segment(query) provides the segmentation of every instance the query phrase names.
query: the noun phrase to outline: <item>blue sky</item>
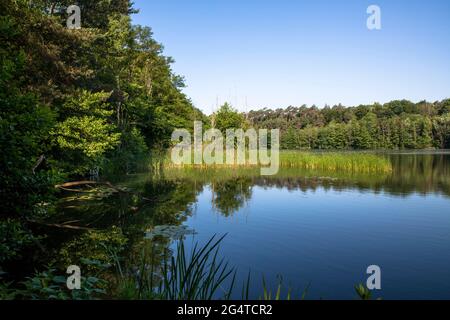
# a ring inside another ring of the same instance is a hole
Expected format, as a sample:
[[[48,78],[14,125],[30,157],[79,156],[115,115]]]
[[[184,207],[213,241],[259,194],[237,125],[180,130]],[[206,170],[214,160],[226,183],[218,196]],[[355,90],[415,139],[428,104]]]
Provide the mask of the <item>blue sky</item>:
[[[141,12],[133,17],[134,23],[149,26],[153,30],[155,39],[164,45],[166,55],[172,56],[176,61],[173,68],[176,73],[184,76],[188,87],[184,90],[196,106],[208,114],[215,110],[217,101],[221,104],[227,100],[241,111],[266,107],[273,108],[315,104],[319,106],[339,104],[353,105],[402,99],[434,101],[450,97],[450,0],[371,0],[139,0],[135,0],[135,6]],[[371,31],[366,28],[367,7],[373,3],[381,8],[382,29]]]

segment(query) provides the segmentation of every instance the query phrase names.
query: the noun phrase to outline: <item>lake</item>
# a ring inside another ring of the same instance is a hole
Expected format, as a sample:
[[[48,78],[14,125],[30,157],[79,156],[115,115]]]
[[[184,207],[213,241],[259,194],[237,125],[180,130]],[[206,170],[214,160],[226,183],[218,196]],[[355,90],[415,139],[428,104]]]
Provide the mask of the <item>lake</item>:
[[[142,193],[151,201],[141,204],[134,195],[123,194],[93,201],[67,200],[61,205],[65,213],[64,219],[76,218],[82,211],[86,224],[104,229],[114,224],[124,228],[131,245],[128,257],[130,264],[144,246],[153,246],[152,242],[158,241],[169,249],[175,246],[173,239],[146,240],[143,233],[159,225],[183,225],[196,234],[184,236],[188,249],[196,242],[205,243],[213,236],[227,234],[221,245],[220,255],[238,269],[238,283],[242,283],[251,271],[250,297],[259,298],[263,293],[262,277],[274,292],[281,276],[285,295],[290,287],[293,298],[299,298],[308,287],[306,299],[356,299],[354,285],[367,282],[366,268],[371,265],[379,265],[382,273],[382,290],[374,292],[374,296],[386,299],[450,299],[450,152],[398,152],[379,155],[389,159],[393,166],[393,172],[376,174],[362,174],[284,169],[272,177],[260,177],[257,170],[247,172],[228,170],[224,172],[157,172],[116,178],[114,183]]]

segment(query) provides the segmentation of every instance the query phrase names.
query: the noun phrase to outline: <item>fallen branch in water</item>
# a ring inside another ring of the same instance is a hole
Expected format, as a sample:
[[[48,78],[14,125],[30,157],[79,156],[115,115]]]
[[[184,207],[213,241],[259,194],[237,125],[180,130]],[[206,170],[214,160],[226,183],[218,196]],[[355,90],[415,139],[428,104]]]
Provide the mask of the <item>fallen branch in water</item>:
[[[106,183],[99,182],[93,181],[78,181],[74,182],[68,182],[60,185],[56,185],[55,188],[67,188],[80,186],[91,185],[105,185]]]
[[[131,193],[129,192],[121,189],[117,187],[116,187],[109,182],[86,181],[85,181],[78,181],[74,182],[68,182],[60,185],[56,185],[55,188],[64,190],[68,191],[79,192],[81,191],[77,190],[69,189],[72,187],[84,186],[97,185],[106,186],[118,192],[125,193]]]
[[[85,227],[69,225],[65,224],[51,224],[37,221],[33,220],[26,220],[30,223],[41,225],[49,227],[59,228],[63,229],[78,230],[90,231],[95,229]]]
[[[62,187],[58,187],[58,189],[69,192],[80,193],[91,193],[95,191],[90,190],[88,191],[75,189],[71,189]]]
[[[76,181],[74,182],[69,182],[55,186],[55,188],[60,189],[65,191],[82,193],[87,191],[84,191],[72,189],[70,187],[89,186],[96,185],[105,186],[119,193],[129,194],[133,195],[137,195],[141,197],[142,200],[150,202],[156,201],[142,196],[139,193],[126,190],[124,190],[111,184],[110,182],[84,181]]]

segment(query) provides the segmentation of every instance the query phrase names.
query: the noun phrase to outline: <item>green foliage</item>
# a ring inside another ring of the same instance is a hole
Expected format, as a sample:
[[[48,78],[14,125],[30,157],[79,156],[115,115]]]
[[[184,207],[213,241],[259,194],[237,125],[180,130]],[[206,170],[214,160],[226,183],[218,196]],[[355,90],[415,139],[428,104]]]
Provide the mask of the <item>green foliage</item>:
[[[138,163],[151,148],[169,146],[172,130],[177,127],[192,127],[193,120],[205,117],[182,92],[183,79],[171,70],[172,59],[164,55],[162,45],[155,41],[149,28],[132,25],[131,14],[135,12],[129,0],[76,1],[83,13],[81,30],[67,29],[65,8],[74,3],[68,0],[5,0],[0,2],[0,122],[0,162],[2,185],[0,192],[0,221],[3,233],[16,240],[17,247],[2,243],[2,260],[20,258],[20,248],[27,245],[25,230],[32,229],[29,224],[43,222],[54,213],[54,185],[65,179],[77,179],[111,170],[129,173],[138,170]]]
[[[109,173],[122,172],[127,174],[146,171],[149,167],[150,152],[144,138],[141,133],[137,128],[134,128],[130,131],[122,133],[121,138],[121,142],[118,148],[109,153],[108,156],[109,162],[105,169]]]
[[[226,103],[221,106],[219,110],[212,116],[213,120],[212,121],[217,129],[225,133],[227,129],[245,129],[246,124],[245,123],[245,117],[236,110],[230,105],[230,104]]]
[[[234,274],[234,270],[228,266],[228,263],[218,259],[218,247],[224,237],[217,240],[212,237],[202,248],[195,245],[189,257],[186,253],[183,241],[177,247],[176,257],[172,257],[170,265],[165,264],[164,269],[163,288],[161,294],[165,299],[172,300],[212,300],[221,288],[224,281]]]
[[[388,158],[371,153],[353,152],[317,152],[289,150],[281,150],[279,153],[279,164],[280,168],[320,170],[337,173],[349,173],[353,172],[366,173],[388,173],[392,171],[392,165]],[[205,164],[201,165],[190,165],[174,166],[170,161],[170,154],[166,154],[165,158],[161,162],[161,166],[167,169],[166,176],[170,174],[171,170],[178,170],[177,175],[184,176],[181,171],[189,172],[193,175],[205,175],[208,171],[217,174],[214,169],[224,169],[225,173],[227,171],[233,176],[237,182],[242,183],[241,188],[246,189],[245,183],[236,177],[240,177],[235,170],[239,168],[245,171],[239,173],[243,173],[247,170],[251,170],[259,166],[247,163],[242,165],[236,164],[233,167],[233,171],[230,171],[230,166],[225,164],[223,165],[218,164],[209,165]],[[229,191],[233,191],[232,187]]]
[[[294,299],[305,300],[309,291],[310,285],[305,288],[300,296],[296,297],[292,295],[292,289],[288,287],[285,293],[283,293],[284,287],[283,282],[283,278],[280,276],[278,276],[278,282],[276,291],[274,293],[269,289],[264,276],[262,281],[263,285],[263,294],[260,298],[260,300],[267,301],[282,301],[280,300],[290,301]],[[249,286],[250,278],[250,273],[247,282],[247,287]],[[248,293],[247,296],[242,296],[248,301]],[[246,290],[248,291],[248,287]]]
[[[14,138],[19,142],[26,141],[42,150],[25,145],[21,148],[29,153],[22,156],[29,161],[45,152],[51,166],[72,175],[83,175],[93,168],[102,169],[108,162],[107,157],[119,161],[125,158],[130,162],[136,159],[134,152],[143,152],[154,147],[168,146],[173,129],[179,127],[192,127],[193,120],[204,118],[180,90],[184,85],[182,78],[174,74],[171,69],[172,59],[162,54],[163,47],[154,40],[150,29],[132,25],[130,15],[134,11],[129,0],[101,1],[77,1],[83,12],[83,29],[75,31],[65,28],[63,9],[72,3],[68,1],[36,1],[32,7],[27,1],[5,0],[2,4],[0,27],[2,42],[0,52],[2,59],[0,83],[5,91],[9,93],[8,102],[0,101],[5,107],[2,111],[2,132],[11,129],[10,135],[2,134],[5,142]],[[13,144],[10,149],[18,153],[20,147]],[[120,156],[114,157],[114,150],[119,150]],[[19,121],[20,125],[15,126],[10,123]],[[138,142],[136,147],[130,145]],[[130,163],[126,167],[134,166]]]
[[[18,291],[18,294],[22,299],[33,300],[91,300],[103,297],[106,295],[106,287],[107,283],[105,281],[94,276],[81,276],[81,288],[78,290],[69,290],[67,287],[67,275],[61,275],[57,269],[49,268],[48,269],[29,278],[23,283],[25,289]],[[98,265],[97,261],[85,261],[85,266],[89,266],[93,264]]]
[[[131,14],[135,12],[129,0],[77,0],[83,13],[82,30],[70,30],[65,27],[65,7],[73,3],[69,0],[1,0],[0,5],[0,162],[2,184],[0,194],[0,263],[21,258],[22,251],[40,239],[40,235],[31,233],[30,224],[44,221],[54,214],[54,185],[64,179],[75,179],[85,176],[91,171],[103,173],[108,169],[130,173],[138,169],[137,163],[149,150],[168,147],[173,128],[192,128],[193,120],[201,120],[208,126],[209,119],[195,108],[182,91],[184,79],[172,71],[173,59],[163,54],[163,46],[154,39],[150,28],[132,25]],[[394,101],[384,105],[377,104],[352,108],[340,106],[322,109],[305,107],[251,112],[245,117],[226,103],[212,118],[212,125],[223,131],[230,128],[246,128],[249,122],[259,127],[283,129],[282,146],[288,149],[348,149],[450,147],[450,99],[438,103]],[[117,228],[105,231],[91,231],[74,238],[61,252],[61,263],[76,263],[84,257],[108,264],[114,262],[109,253],[121,251],[125,245],[124,235]],[[180,278],[165,279],[167,289],[162,296],[205,297],[215,293],[207,284],[214,286],[221,281],[206,279],[200,286],[198,274],[192,273]],[[286,156],[286,166],[316,166],[322,168],[345,168],[349,170],[369,170],[373,167],[386,169],[383,163],[372,159],[310,159]],[[62,282],[50,269],[26,283],[32,298],[77,298],[59,288]],[[228,187],[219,197],[220,208],[226,213],[246,199],[232,197],[234,189]],[[86,292],[80,292],[82,299],[97,295],[97,279],[87,278]],[[161,211],[174,204],[182,196],[171,189],[171,199]],[[200,272],[206,271],[206,264],[194,263],[191,267]],[[210,258],[213,250],[197,251],[195,257],[203,259],[205,252]],[[1,297],[15,294],[2,287],[0,291]],[[189,267],[182,260],[174,260],[175,264],[181,268]],[[89,264],[90,271],[99,270],[99,265]],[[216,267],[209,274],[221,277]],[[181,281],[189,281],[188,286],[180,286]],[[180,290],[167,291],[174,286]]]
[[[332,152],[316,153],[292,151],[282,151],[280,154],[280,167],[285,168],[300,168],[316,170],[322,170],[334,172],[373,172],[384,173],[392,171],[392,166],[389,160],[373,154],[357,153],[340,153]]]
[[[111,116],[113,112],[109,103],[108,104],[108,100],[111,96],[111,93],[100,92],[94,93],[84,90],[74,92],[72,96],[68,97],[67,101],[63,105],[59,112],[61,117],[65,118],[79,116],[92,116],[98,118],[106,119]]]
[[[367,287],[362,284],[358,284],[360,285],[355,286],[355,290],[359,299],[364,300],[372,300],[372,291],[370,291]]]
[[[439,107],[438,113],[441,115],[447,114],[450,113],[450,99],[446,99],[441,102],[438,107]]]
[[[51,267],[46,267],[44,271],[40,272],[36,272],[33,276],[29,277],[18,286],[13,287],[11,283],[0,283],[0,300],[11,300],[15,299],[28,300],[92,300],[106,297],[108,283],[96,276],[80,276],[81,288],[78,290],[69,290],[67,287],[67,275],[61,271]],[[107,267],[94,260],[83,259],[81,265],[84,270],[88,270],[90,266],[94,266],[103,270]]]
[[[298,148],[299,145],[302,144],[301,139],[302,139],[295,129],[291,127],[292,128],[288,128],[284,135],[282,140],[281,143],[281,147],[282,149],[291,150]],[[304,142],[305,147],[307,143],[306,141],[305,141]]]
[[[70,172],[82,175],[86,173],[89,169],[99,166],[103,163],[103,157],[107,151],[112,149],[120,143],[120,133],[114,133],[114,125],[109,124],[103,119],[99,119],[92,116],[85,116],[81,117],[70,117],[63,122],[58,124],[52,133],[55,137],[57,147],[67,160],[65,161],[67,164],[66,169]],[[72,164],[75,160],[75,166]]]
[[[374,149],[412,149],[445,148],[449,146],[449,131],[445,120],[448,114],[449,99],[440,102],[430,103],[423,101],[415,104],[406,100],[389,102],[384,105],[377,104],[354,107],[345,107],[341,105],[319,109],[315,107],[308,108],[304,106],[298,108],[290,107],[286,109],[250,111],[247,116],[250,122],[258,128],[281,128],[281,148],[286,149],[318,149],[327,150],[334,149],[338,150],[347,149],[365,150]]]
[[[140,299],[190,300],[211,300],[221,297],[226,299],[230,298],[234,288],[235,271],[222,259],[218,259],[219,247],[224,237],[217,239],[213,236],[207,243],[201,246],[196,243],[190,252],[186,252],[183,240],[180,240],[177,245],[176,251],[173,256],[164,259],[162,268],[160,271],[160,279],[154,277],[157,272],[153,264],[154,256],[151,261],[147,261],[144,254],[140,263],[137,280],[123,275],[119,282],[119,290],[118,295],[123,298]],[[224,283],[228,280],[232,280],[229,288],[224,288]],[[150,268],[147,267],[150,262]]]
[[[131,277],[122,272],[119,280],[116,295],[122,299],[149,299],[172,300],[206,300],[221,299],[228,300],[236,297],[238,293],[236,283],[237,269],[230,267],[226,259],[219,259],[219,253],[220,245],[226,236],[216,239],[215,236],[203,245],[195,243],[191,251],[187,252],[182,239],[178,241],[176,249],[171,258],[163,260],[161,269],[154,266],[155,258],[153,254],[150,261],[146,260],[145,255],[142,256],[136,277]],[[293,297],[292,290],[288,288],[287,292],[282,296],[284,288],[282,277],[278,277],[277,289],[275,293],[271,292],[263,276],[263,293],[260,300],[277,300],[306,299],[310,285],[308,285],[300,296]],[[249,272],[246,281],[242,282],[241,300],[250,300],[251,272]],[[225,286],[225,282],[230,284]]]
[[[123,234],[121,229],[117,227],[113,227],[107,230],[99,231],[92,230],[85,233],[66,244],[61,249],[58,256],[57,263],[62,266],[77,265],[82,261],[97,261],[103,265],[111,265],[115,262],[110,252],[121,252],[125,247],[127,240]],[[89,271],[99,271],[99,266],[95,264],[88,265]]]
[[[0,146],[2,150],[0,160],[2,186],[0,190],[0,220],[2,237],[6,237],[2,244],[1,261],[20,257],[21,246],[26,247],[32,238],[25,226],[25,220],[46,216],[51,212],[51,207],[45,204],[52,198],[53,190],[52,185],[60,176],[46,167],[43,155],[49,150],[49,133],[55,122],[55,113],[47,106],[42,103],[34,93],[23,89],[26,83],[24,76],[28,61],[27,55],[23,49],[17,47],[16,41],[21,29],[14,17],[2,14],[10,9],[7,6],[0,17],[0,36],[2,43],[0,50]]]
[[[435,142],[436,147],[441,148],[450,148],[450,113],[447,113],[447,114],[434,118],[432,122],[432,128],[434,135],[436,138],[434,144]]]
[[[78,151],[83,155],[95,163],[97,159],[104,155],[106,151],[112,149],[119,143],[120,135],[119,133],[112,133],[115,128],[104,120],[89,116],[82,117],[72,117],[57,125],[53,134],[56,136],[56,141],[62,152],[73,151]]]
[[[21,258],[21,252],[24,248],[29,247],[32,245],[35,239],[33,235],[29,232],[23,229],[22,224],[18,221],[8,219],[4,221],[0,221],[0,264],[10,260],[17,259]]]
[[[18,290],[13,289],[9,286],[11,286],[11,283],[5,283],[1,282],[0,285],[0,301],[13,300],[17,298],[19,294]],[[1,280],[1,276],[0,278]]]

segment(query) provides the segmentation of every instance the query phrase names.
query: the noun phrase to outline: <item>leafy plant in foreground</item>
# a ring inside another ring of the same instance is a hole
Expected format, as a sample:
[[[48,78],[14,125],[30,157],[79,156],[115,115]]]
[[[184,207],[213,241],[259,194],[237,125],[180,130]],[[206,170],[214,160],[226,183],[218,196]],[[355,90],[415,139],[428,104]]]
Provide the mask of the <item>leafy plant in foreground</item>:
[[[355,290],[358,296],[361,300],[372,300],[372,293],[367,287],[362,284],[358,284],[360,285],[355,286]],[[378,300],[380,300],[379,298]]]
[[[80,290],[68,290],[66,284],[67,279],[66,275],[60,275],[56,269],[48,268],[47,270],[36,274],[36,275],[27,279],[24,283],[25,290],[19,291],[21,297],[25,299],[38,300],[91,300],[100,298],[106,296],[106,281],[94,276],[81,277],[81,286]],[[86,259],[82,261],[85,266],[106,267],[100,262]]]

